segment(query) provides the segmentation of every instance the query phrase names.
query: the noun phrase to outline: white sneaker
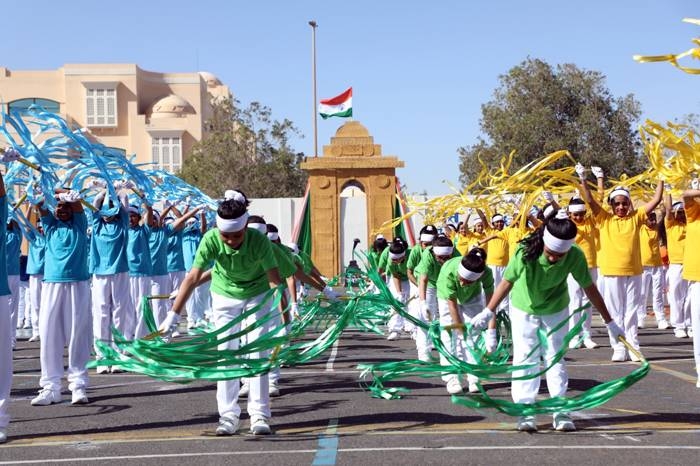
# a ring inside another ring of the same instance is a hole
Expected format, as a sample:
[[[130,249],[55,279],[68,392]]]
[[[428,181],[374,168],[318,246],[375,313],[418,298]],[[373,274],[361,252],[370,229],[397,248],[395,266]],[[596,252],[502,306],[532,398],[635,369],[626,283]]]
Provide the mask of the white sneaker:
[[[452,395],[458,394],[463,392],[463,388],[457,376],[453,376],[447,381],[446,388],[447,392]]]
[[[594,349],[598,347],[599,347],[599,345],[589,337],[585,337],[583,341],[583,345],[588,349]]]
[[[667,320],[663,319],[661,320],[659,320],[657,325],[658,329],[663,330],[669,329],[670,325]]]
[[[28,321],[27,320],[22,328],[25,329],[31,329],[32,327],[31,322]]]
[[[250,387],[249,382],[247,381],[243,381],[239,391],[239,397],[247,397],[249,393]]]
[[[615,349],[611,358],[611,361],[616,362],[625,362],[627,359],[627,351],[624,347],[619,349]]]
[[[0,444],[8,442],[7,441],[7,434],[5,429],[0,428]]]
[[[270,397],[276,397],[280,396],[280,392],[278,384],[276,381],[270,381],[269,384],[269,388],[268,392]]]
[[[469,382],[468,387],[468,392],[471,393],[478,393],[480,392],[478,384],[474,382]]]
[[[251,418],[250,432],[254,435],[268,435],[272,433],[270,428],[268,419],[263,416],[255,416]]]
[[[126,372],[124,369],[118,366],[111,366],[110,371],[113,374],[122,373]]]
[[[96,373],[99,374],[105,374],[109,373],[110,369],[110,367],[108,366],[97,366],[96,369]]]
[[[677,338],[687,338],[688,336],[684,328],[676,328],[674,331],[674,336]]]
[[[181,334],[178,330],[174,330],[176,331],[173,331],[171,337],[173,338],[181,336]]]
[[[28,342],[35,342],[39,341],[39,335],[34,335],[28,339]]]
[[[85,389],[83,388],[77,388],[72,391],[72,398],[71,405],[87,404],[88,400]]]
[[[700,377],[698,377],[698,379],[696,383],[696,388],[700,388]]]
[[[574,349],[578,348],[581,344],[581,338],[577,336],[570,340],[569,345],[568,344],[569,349]]]
[[[535,416],[521,416],[518,421],[516,427],[517,430],[523,432],[536,432],[537,430],[536,420]]]
[[[687,335],[689,338],[693,338],[694,336],[694,334],[692,328],[688,328],[687,331]]]
[[[638,329],[643,329],[647,327],[646,325],[645,318],[639,317],[638,320],[638,326],[637,324]]]
[[[575,431],[576,429],[575,425],[571,419],[568,414],[562,413],[556,413],[553,417],[553,428],[557,431],[564,431],[568,432],[571,431]]]
[[[55,403],[59,403],[62,401],[60,392],[56,392],[50,389],[43,389],[39,392],[38,396],[31,400],[31,406],[45,406],[50,405]]]
[[[387,337],[387,340],[394,341],[392,340],[397,340],[399,336],[398,332],[394,331],[391,331]]]
[[[234,435],[238,431],[239,425],[239,417],[234,415],[235,416],[227,416],[219,418],[219,423],[216,429],[216,436],[227,436]]]
[[[641,360],[634,352],[630,351],[629,353],[629,357],[632,362],[641,362]]]

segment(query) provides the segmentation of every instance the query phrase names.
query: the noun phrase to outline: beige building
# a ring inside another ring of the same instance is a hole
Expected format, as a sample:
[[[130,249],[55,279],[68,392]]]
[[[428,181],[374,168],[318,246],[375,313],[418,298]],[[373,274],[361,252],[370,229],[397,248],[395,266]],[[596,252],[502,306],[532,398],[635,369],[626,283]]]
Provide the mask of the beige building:
[[[231,98],[230,90],[213,75],[206,72],[182,73],[159,73],[142,70],[136,64],[67,64],[57,70],[43,71],[14,71],[0,66],[0,99],[5,111],[26,109],[32,104],[39,104],[48,111],[59,114],[72,125],[85,128],[90,135],[105,145],[122,151],[127,155],[136,154],[136,162],[153,162],[155,166],[174,173],[181,168],[183,155],[206,133],[205,122],[212,114],[212,99]]]

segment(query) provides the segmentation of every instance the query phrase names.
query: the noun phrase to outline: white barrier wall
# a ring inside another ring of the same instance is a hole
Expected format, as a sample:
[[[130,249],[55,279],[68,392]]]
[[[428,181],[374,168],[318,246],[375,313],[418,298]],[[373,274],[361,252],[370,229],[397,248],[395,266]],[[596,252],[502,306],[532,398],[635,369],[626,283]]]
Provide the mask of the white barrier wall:
[[[271,223],[278,227],[281,241],[285,243],[291,242],[291,237],[295,223],[303,208],[303,198],[257,198],[255,199],[250,199],[251,203],[248,209],[251,215],[259,215],[263,217],[267,223]]]

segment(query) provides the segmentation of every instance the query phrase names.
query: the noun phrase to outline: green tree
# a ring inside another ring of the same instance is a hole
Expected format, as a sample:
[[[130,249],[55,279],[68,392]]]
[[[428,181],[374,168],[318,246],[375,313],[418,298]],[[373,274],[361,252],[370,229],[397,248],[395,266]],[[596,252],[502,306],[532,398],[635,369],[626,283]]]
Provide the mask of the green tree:
[[[256,102],[251,103],[247,108],[241,108],[238,101],[222,100],[214,103],[212,117],[206,122],[207,130],[203,139],[195,144],[185,158],[179,177],[215,198],[221,197],[226,189],[236,188],[242,190],[249,197],[267,198],[272,197],[298,197],[303,195],[308,175],[298,167],[304,157],[303,153],[297,153],[291,147],[289,141],[291,135],[299,132],[290,120],[279,121],[271,119],[271,109]]]
[[[632,94],[615,98],[605,84],[605,77],[601,72],[583,70],[572,64],[558,65],[554,68],[542,60],[529,58],[499,77],[499,85],[494,91],[492,100],[482,105],[481,130],[483,134],[474,145],[459,148],[460,164],[460,180],[465,186],[473,181],[481,169],[480,160],[490,167],[495,167],[502,157],[516,150],[512,170],[554,151],[565,149],[570,151],[574,158],[587,166],[596,165],[603,167],[607,175],[618,178],[622,173],[637,174],[642,170],[642,146],[636,127],[641,112],[639,103]]]

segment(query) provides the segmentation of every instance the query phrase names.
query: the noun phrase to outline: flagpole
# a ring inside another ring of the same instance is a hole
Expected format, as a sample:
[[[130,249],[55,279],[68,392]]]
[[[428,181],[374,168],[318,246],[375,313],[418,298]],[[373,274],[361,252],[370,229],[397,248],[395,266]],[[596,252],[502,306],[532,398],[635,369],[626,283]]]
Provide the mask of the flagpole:
[[[314,140],[314,157],[318,157],[318,142],[317,119],[317,96],[316,73],[316,33],[317,23],[313,20],[308,22],[312,29],[312,76],[313,98],[313,118]]]

